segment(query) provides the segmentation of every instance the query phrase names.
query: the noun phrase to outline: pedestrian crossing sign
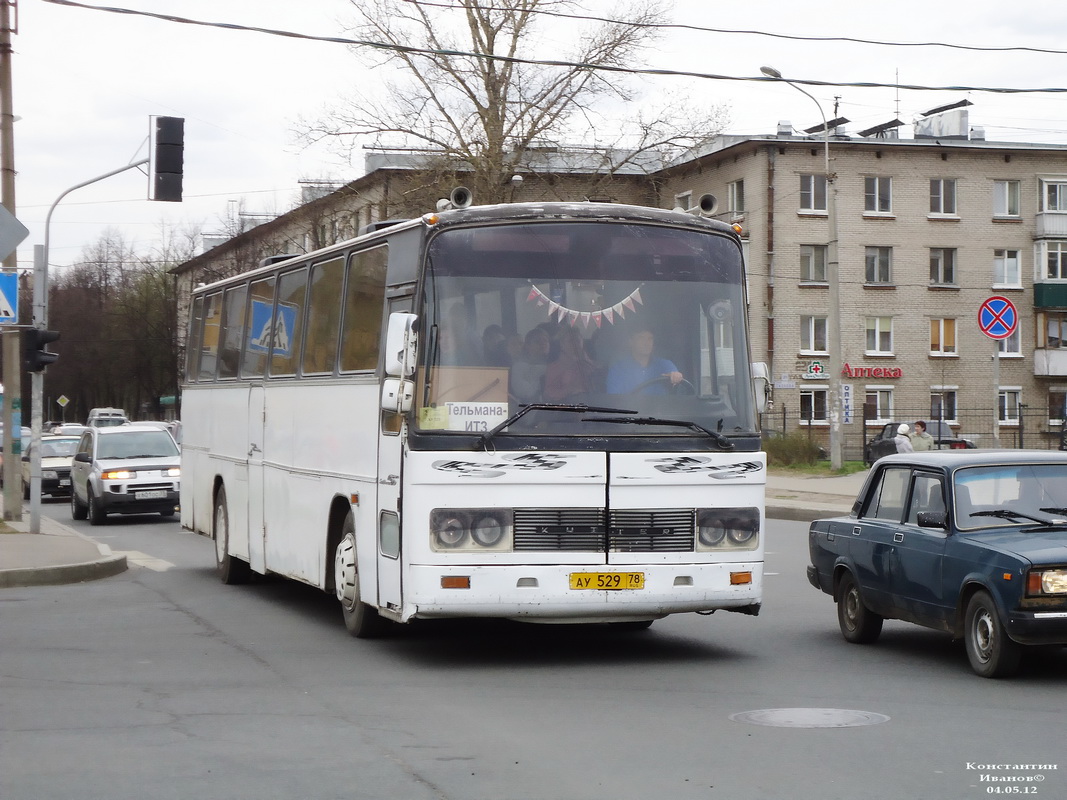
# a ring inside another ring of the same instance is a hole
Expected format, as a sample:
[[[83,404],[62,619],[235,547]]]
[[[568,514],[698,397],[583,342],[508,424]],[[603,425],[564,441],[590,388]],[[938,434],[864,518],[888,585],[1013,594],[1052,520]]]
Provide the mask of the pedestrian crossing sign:
[[[18,325],[18,274],[13,273],[0,273],[0,324]]]

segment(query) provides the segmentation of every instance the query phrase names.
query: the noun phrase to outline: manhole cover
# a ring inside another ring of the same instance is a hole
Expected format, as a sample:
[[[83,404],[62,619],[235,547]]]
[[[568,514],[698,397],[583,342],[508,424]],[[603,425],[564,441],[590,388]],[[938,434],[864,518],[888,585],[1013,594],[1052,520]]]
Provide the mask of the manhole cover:
[[[782,708],[778,709],[765,709],[742,712],[730,715],[730,719],[734,721],[766,726],[804,728],[823,728],[854,727],[878,724],[888,721],[890,717],[878,713],[855,710],[823,708]]]

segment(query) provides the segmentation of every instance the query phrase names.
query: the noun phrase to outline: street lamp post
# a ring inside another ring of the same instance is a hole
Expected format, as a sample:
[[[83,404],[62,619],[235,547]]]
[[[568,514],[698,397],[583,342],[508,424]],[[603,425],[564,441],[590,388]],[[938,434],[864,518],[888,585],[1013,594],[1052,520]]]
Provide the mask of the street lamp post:
[[[829,289],[827,331],[829,355],[829,395],[828,410],[830,426],[830,460],[832,469],[839,470],[843,466],[842,403],[841,383],[842,363],[840,325],[840,307],[837,216],[836,212],[837,192],[834,176],[830,168],[830,132],[825,114],[819,101],[802,87],[784,78],[779,70],[769,66],[762,66],[761,73],[770,78],[784,82],[808,97],[816,104],[823,122],[825,175],[826,179],[828,233],[827,256],[827,281]]]

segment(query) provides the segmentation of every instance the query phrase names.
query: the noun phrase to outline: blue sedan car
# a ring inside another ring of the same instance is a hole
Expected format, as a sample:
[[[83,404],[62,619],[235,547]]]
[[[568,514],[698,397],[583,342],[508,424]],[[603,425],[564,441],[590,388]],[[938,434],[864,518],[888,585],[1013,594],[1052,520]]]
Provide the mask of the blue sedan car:
[[[879,637],[884,619],[900,619],[942,631],[964,640],[970,664],[978,675],[991,678],[1010,675],[1017,669],[1026,645],[1067,645],[1067,452],[1016,450],[973,450],[929,452],[888,456],[876,462],[849,516],[814,521],[809,528],[809,582],[836,600],[839,626],[846,641],[871,644]]]

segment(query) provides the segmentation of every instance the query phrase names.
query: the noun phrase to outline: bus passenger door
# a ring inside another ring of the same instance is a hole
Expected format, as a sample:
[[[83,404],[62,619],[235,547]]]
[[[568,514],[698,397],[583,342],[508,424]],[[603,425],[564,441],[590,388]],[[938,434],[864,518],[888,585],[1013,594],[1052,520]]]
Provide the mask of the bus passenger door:
[[[248,450],[247,454],[248,472],[247,495],[248,545],[249,564],[254,571],[261,574],[266,572],[265,556],[264,505],[264,457],[263,453],[264,439],[264,389],[262,385],[250,385],[247,421],[248,434],[247,439]]]
[[[376,534],[378,607],[394,609],[399,612],[402,604],[402,580],[401,525],[399,516],[402,479],[403,419],[401,415],[378,409],[379,423]],[[388,306],[388,313],[410,311],[412,304],[410,296],[390,299]]]

